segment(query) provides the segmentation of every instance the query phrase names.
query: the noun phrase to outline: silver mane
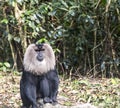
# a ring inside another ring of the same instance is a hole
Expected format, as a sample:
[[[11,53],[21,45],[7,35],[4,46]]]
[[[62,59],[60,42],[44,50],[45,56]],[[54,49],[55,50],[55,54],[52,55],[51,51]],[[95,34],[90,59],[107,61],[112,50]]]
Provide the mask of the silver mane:
[[[43,44],[43,48],[46,50],[43,52],[44,60],[42,61],[41,62],[36,59],[37,54],[35,50],[37,47],[35,44],[30,44],[26,50],[23,61],[24,68],[25,70],[30,72],[34,74],[40,75],[44,73],[46,73],[50,70],[54,69],[55,67],[55,56],[52,48],[49,44],[45,43]]]

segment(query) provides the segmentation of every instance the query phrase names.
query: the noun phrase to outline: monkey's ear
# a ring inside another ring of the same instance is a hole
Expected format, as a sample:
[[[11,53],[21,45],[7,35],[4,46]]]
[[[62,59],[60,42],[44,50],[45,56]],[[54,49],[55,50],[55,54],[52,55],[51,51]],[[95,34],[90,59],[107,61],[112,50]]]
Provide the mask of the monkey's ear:
[[[39,49],[35,49],[36,52],[42,51],[46,50],[43,48]]]

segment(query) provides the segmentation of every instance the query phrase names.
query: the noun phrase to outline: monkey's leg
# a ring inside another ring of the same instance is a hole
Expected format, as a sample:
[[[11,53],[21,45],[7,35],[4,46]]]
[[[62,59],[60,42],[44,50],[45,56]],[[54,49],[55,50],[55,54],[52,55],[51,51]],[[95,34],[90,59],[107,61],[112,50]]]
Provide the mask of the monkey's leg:
[[[52,88],[50,96],[52,100],[53,104],[56,103],[57,103],[57,99],[58,89],[58,83],[56,82],[53,83],[52,81],[53,84],[51,90]]]
[[[26,90],[25,90],[23,81],[20,81],[20,93],[22,101],[23,104],[21,108],[29,108],[31,104],[31,103],[27,97],[26,94]]]
[[[31,103],[32,107],[33,108],[37,108],[37,104],[36,99],[37,95],[36,97],[36,86],[31,84],[29,84],[25,86],[27,87],[26,88],[25,92],[28,99]]]
[[[37,108],[36,97],[36,87],[32,85],[28,85],[30,84],[26,85],[27,86],[22,89],[24,90],[21,90],[21,96],[23,103],[23,108],[25,107],[28,108],[32,105],[32,108]],[[25,85],[24,84],[24,86],[25,86]]]
[[[59,80],[57,73],[57,71],[55,69],[53,72],[52,70],[50,74],[51,74],[50,80],[49,78],[50,81],[48,82],[51,84],[48,84],[52,86],[50,86],[50,90],[51,94],[50,92],[50,97],[52,100],[53,104],[56,103],[57,103],[57,96],[58,92]]]
[[[25,72],[24,72],[22,76],[22,78],[20,82],[20,91],[23,104],[23,108],[25,107],[28,108],[31,106],[33,107],[31,108],[37,108],[36,95],[36,80],[34,79],[36,79],[32,74]]]
[[[49,88],[50,90],[49,86],[50,86],[48,82],[48,78],[47,80],[46,76],[42,76],[42,80],[40,80],[40,93],[42,96],[44,104],[45,103],[51,103],[53,101],[49,98],[50,92]]]

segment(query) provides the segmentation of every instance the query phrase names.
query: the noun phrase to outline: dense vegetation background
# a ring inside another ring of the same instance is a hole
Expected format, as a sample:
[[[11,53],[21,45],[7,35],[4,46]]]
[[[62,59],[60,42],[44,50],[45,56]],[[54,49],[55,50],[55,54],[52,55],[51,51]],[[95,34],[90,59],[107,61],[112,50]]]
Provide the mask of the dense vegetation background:
[[[98,76],[107,77],[120,77],[120,59],[119,61],[120,53],[120,0],[0,0],[0,71],[10,71],[9,68],[15,70],[20,70],[22,65],[22,61],[23,55],[27,46],[31,43],[38,41],[49,41],[53,47],[57,57],[56,56],[57,61],[57,65],[59,69],[59,73],[66,73],[67,75],[71,75],[76,77],[80,75],[92,76],[94,77]]]
[[[56,55],[58,73],[66,77],[60,77],[60,83],[58,97],[58,101],[60,105],[69,106],[84,103],[89,103],[93,105],[98,106],[98,108],[120,108],[120,46],[120,0],[0,0],[0,86],[0,108],[18,108],[22,105],[19,90],[19,85],[21,73],[16,75],[16,71],[21,71],[22,67],[22,61],[24,53],[28,45],[31,43],[39,41],[39,42],[48,41],[52,46],[54,50]],[[107,78],[109,77],[119,77],[117,78]]]

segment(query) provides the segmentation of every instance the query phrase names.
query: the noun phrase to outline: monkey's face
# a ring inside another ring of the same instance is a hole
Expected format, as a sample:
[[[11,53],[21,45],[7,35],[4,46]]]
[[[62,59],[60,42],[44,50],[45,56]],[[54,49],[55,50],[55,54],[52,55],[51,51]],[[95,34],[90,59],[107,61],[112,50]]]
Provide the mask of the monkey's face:
[[[37,54],[36,59],[41,62],[42,60],[43,62],[45,49],[43,48],[43,44],[37,44],[36,47],[37,45],[37,49],[35,49],[35,50]]]
[[[45,43],[41,44],[30,44],[26,50],[24,57],[23,63],[24,67],[24,69],[31,72],[35,74],[39,74],[39,75],[43,73],[46,73],[50,70],[54,69],[55,65],[55,56],[52,48],[49,44]]]

